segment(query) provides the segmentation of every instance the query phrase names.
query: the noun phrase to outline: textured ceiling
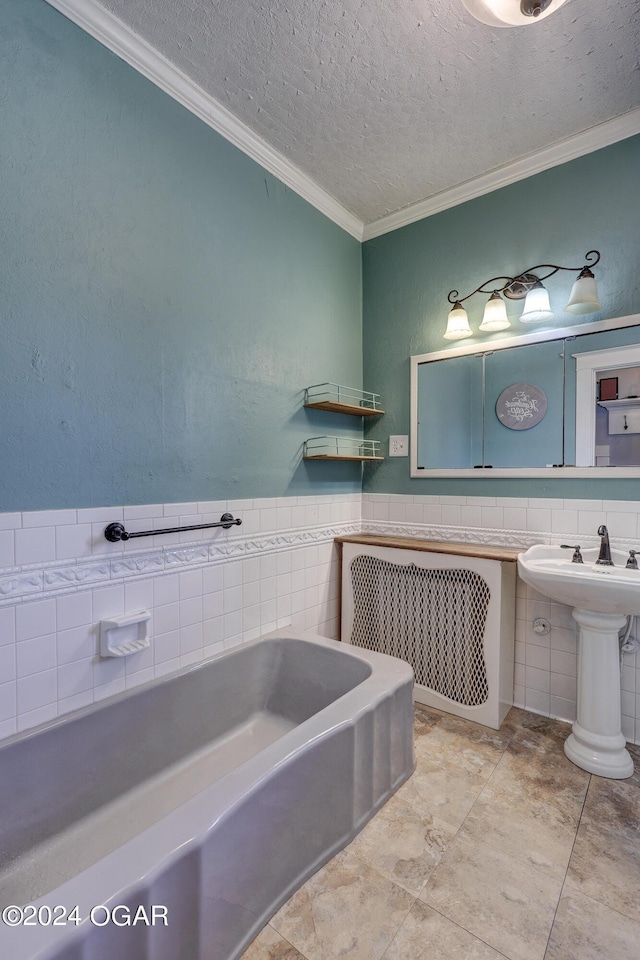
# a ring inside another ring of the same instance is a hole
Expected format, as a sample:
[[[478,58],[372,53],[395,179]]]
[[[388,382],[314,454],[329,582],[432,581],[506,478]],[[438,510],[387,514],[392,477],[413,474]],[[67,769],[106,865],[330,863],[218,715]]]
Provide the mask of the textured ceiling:
[[[572,0],[544,21],[518,29],[495,29],[475,22],[459,0],[187,0],[101,0],[99,1],[366,224],[640,106],[640,0]]]

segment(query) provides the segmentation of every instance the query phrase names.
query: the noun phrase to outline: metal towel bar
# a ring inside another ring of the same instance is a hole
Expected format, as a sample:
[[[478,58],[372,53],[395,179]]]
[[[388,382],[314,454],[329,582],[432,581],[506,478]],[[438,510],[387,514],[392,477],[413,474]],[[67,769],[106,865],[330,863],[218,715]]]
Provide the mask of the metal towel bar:
[[[228,513],[224,513],[218,522],[186,526],[181,526],[154,530],[131,532],[126,531],[123,524],[116,522],[110,523],[105,529],[104,534],[106,539],[110,542],[126,541],[134,538],[203,529],[219,527],[227,529],[234,525],[240,525],[243,521],[239,518],[234,518],[232,514]]]

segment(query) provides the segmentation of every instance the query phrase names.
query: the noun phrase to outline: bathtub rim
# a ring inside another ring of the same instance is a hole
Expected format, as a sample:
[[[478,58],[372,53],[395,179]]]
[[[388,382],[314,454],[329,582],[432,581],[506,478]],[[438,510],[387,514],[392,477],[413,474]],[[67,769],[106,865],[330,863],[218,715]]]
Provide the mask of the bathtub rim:
[[[100,702],[54,719],[5,740],[13,743],[94,712],[141,692],[146,688],[164,683],[268,640],[288,639],[325,647],[362,661],[370,666],[371,672],[364,680],[196,795],[84,870],[34,901],[34,906],[59,903],[70,909],[78,903],[82,918],[88,917],[90,908],[97,904],[114,905],[134,898],[137,890],[153,883],[180,858],[199,847],[208,833],[260,788],[309,744],[329,737],[336,731],[351,726],[407,683],[413,684],[413,670],[406,662],[364,649],[351,647],[309,631],[281,628],[191,665]],[[11,951],[12,960],[43,960],[75,941],[87,920],[78,927],[0,927],[0,945]],[[413,768],[397,779],[349,835],[339,840],[304,872],[306,877],[311,876],[349,841],[413,772]],[[281,894],[280,904],[285,902],[299,885],[298,878]],[[252,934],[243,945],[243,950],[264,924],[264,918],[258,917]],[[327,710],[335,715],[327,723]]]
[[[180,677],[197,672],[205,666],[218,660],[235,656],[266,641],[282,639],[303,640],[309,643],[327,642],[319,644],[334,649],[339,646],[341,653],[352,655],[347,644],[315,634],[311,631],[298,631],[289,627],[274,630],[251,640],[236,644],[232,647],[221,650],[194,663],[186,665],[159,677],[155,677],[140,684],[87,705],[57,716],[34,726],[0,739],[0,751],[39,734],[52,730],[112,706],[126,701],[149,689],[166,685]],[[353,654],[355,658],[370,664],[369,657],[358,656],[359,648],[354,648]],[[356,686],[368,680],[368,676]],[[343,696],[353,692],[349,690]],[[372,651],[372,655],[379,656]]]

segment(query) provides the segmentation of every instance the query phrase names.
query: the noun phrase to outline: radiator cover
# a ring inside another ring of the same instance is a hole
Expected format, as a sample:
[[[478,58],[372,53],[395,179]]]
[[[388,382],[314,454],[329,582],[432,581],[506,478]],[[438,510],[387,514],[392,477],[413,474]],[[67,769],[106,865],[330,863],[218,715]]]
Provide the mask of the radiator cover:
[[[413,667],[415,678],[414,699],[498,729],[512,703],[515,602],[515,564],[478,558],[347,543],[343,546],[342,641],[403,659]]]

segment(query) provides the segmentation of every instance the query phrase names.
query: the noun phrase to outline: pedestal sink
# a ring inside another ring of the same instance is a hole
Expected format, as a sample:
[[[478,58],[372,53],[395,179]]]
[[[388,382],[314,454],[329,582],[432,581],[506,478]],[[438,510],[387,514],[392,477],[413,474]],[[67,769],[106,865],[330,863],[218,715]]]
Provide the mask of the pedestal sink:
[[[632,776],[634,768],[632,759],[625,747],[626,742],[621,730],[621,712],[619,632],[626,624],[626,616],[640,614],[640,571],[626,568],[627,553],[615,550],[610,551],[614,566],[596,566],[598,548],[583,550],[583,564],[572,562],[570,553],[554,546],[536,545],[518,556],[519,577],[552,600],[573,606],[573,616],[580,628],[578,651],[577,719],[564,746],[566,756],[579,767],[602,777],[621,779]]]

